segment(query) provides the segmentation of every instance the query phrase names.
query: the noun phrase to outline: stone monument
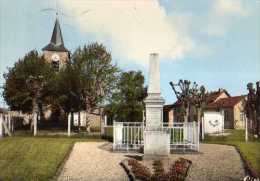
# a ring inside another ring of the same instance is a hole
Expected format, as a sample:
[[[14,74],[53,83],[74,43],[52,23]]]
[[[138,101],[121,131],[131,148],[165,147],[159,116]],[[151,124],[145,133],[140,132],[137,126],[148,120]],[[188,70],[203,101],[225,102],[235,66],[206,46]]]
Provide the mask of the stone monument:
[[[146,126],[144,132],[144,158],[153,158],[159,156],[167,156],[170,152],[170,135],[168,131],[163,128],[163,106],[165,102],[164,98],[161,96],[160,85],[160,63],[157,53],[150,54],[149,67],[149,76],[148,95],[146,99],[144,100],[145,104],[146,112]]]

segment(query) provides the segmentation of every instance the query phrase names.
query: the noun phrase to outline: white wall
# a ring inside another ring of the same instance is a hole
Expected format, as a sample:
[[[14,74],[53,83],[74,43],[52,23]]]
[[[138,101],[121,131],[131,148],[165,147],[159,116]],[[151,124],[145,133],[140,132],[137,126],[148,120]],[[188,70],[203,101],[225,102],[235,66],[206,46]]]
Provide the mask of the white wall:
[[[211,133],[222,132],[224,129],[224,116],[221,112],[213,111],[205,111],[204,114],[204,127],[205,133]]]

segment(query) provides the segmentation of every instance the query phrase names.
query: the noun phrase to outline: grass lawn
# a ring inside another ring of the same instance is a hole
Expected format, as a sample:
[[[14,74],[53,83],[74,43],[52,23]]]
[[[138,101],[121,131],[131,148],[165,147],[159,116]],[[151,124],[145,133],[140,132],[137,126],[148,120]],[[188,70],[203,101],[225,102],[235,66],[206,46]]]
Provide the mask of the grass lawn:
[[[30,181],[35,180],[42,181],[46,181],[54,177],[59,167],[70,151],[76,141],[101,141],[98,139],[91,139],[69,138],[55,138],[33,137],[14,137],[10,138],[5,138],[0,140],[0,178],[6,181],[14,180],[15,179],[25,181]]]
[[[210,136],[206,135],[205,138],[204,142],[207,143],[222,144],[229,145],[233,145],[237,147],[243,155],[251,164],[255,171],[260,175],[260,141],[258,140],[254,140],[251,138],[252,141],[250,141],[246,143],[244,140],[245,140],[244,135],[244,130],[230,130],[230,135],[226,136]]]

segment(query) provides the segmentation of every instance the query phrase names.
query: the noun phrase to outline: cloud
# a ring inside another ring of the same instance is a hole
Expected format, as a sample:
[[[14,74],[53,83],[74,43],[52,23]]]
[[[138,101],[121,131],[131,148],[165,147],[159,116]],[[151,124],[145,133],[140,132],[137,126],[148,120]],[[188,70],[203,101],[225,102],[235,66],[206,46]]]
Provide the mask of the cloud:
[[[166,14],[165,10],[156,0],[138,1],[133,1],[127,0],[123,1],[113,0],[108,1],[104,0],[88,0],[90,1],[82,0],[60,0],[59,3],[67,13],[75,15],[74,19],[80,27],[81,31],[95,37],[95,39],[111,46],[112,54],[117,57],[120,57],[120,61],[133,61],[138,64],[145,65],[147,62],[149,53],[155,52],[159,53],[161,59],[179,59],[183,58],[194,48],[194,44],[191,38],[181,29],[172,22],[170,17]],[[87,12],[85,14],[81,12]]]
[[[208,17],[208,23],[207,27],[203,30],[203,32],[211,36],[222,36],[226,34],[232,26],[234,21],[239,19],[250,15],[250,11],[249,8],[244,0],[214,0],[214,2],[211,10]]]

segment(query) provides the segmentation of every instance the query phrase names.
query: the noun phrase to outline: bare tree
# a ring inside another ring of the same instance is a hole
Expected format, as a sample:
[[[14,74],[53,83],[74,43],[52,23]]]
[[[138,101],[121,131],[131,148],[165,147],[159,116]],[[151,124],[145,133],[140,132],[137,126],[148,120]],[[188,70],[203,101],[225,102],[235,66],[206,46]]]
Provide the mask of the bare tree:
[[[198,84],[195,82],[191,83],[190,81],[181,79],[177,84],[175,84],[172,82],[170,82],[170,84],[176,96],[178,101],[185,110],[184,113],[184,121],[186,124],[190,118],[191,120],[191,111],[194,107],[195,108],[197,116],[197,120],[198,122],[201,118],[202,114],[202,109],[205,105],[205,93],[206,91],[204,86],[202,86],[198,88]]]
[[[259,136],[260,134],[260,89],[259,82],[257,82],[256,85],[256,89],[255,91],[253,83],[248,83],[247,86],[248,91],[246,103],[245,108],[247,117],[250,122],[249,127],[251,129],[251,133],[252,133]]]

